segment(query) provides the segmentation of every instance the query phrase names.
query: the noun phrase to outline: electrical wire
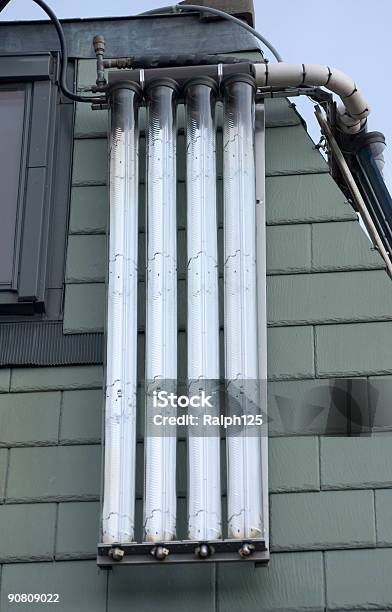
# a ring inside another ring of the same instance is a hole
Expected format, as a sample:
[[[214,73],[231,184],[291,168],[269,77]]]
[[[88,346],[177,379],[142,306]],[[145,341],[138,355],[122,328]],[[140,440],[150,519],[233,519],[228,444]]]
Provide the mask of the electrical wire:
[[[185,5],[181,4],[182,5],[177,4],[159,8],[160,9],[154,9],[140,14],[140,16],[145,16],[166,13],[171,13],[190,12],[209,13],[216,16],[224,18],[242,27],[248,31],[266,47],[270,50],[278,62],[283,62],[282,57],[272,44],[262,35],[256,30],[243,21],[232,15],[221,10],[209,7],[189,4]]]
[[[154,15],[168,12],[172,13],[187,12],[206,12],[228,20],[240,26],[248,31],[265,46],[270,50],[278,62],[283,62],[282,58],[279,53],[269,41],[252,27],[236,17],[218,9],[202,6],[188,4],[190,5],[173,5],[151,10],[141,14],[141,16]],[[68,59],[67,47],[63,29],[59,20],[51,8],[42,0],[33,0],[48,16],[52,22],[56,30],[59,40],[61,56],[60,75],[60,88],[63,94],[72,100],[79,102],[96,103],[100,99],[96,97],[80,96],[68,89],[66,78]]]
[[[66,43],[63,29],[57,17],[51,8],[42,0],[33,0],[33,2],[39,6],[48,16],[56,29],[59,40],[61,53],[60,78],[59,86],[62,92],[66,97],[78,102],[97,103],[100,98],[94,97],[80,96],[69,90],[66,81],[66,76],[68,61],[68,56]]]

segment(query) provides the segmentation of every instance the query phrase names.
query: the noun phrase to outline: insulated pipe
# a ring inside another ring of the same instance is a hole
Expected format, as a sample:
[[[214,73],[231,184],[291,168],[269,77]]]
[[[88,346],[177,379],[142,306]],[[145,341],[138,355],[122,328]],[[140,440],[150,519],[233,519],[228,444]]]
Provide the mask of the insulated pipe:
[[[258,87],[275,86],[287,87],[314,86],[322,86],[336,94],[341,98],[342,103],[338,108],[338,125],[345,133],[357,133],[366,125],[366,118],[370,112],[370,106],[352,78],[336,68],[315,64],[289,64],[285,63],[269,64],[259,63],[254,65],[256,82]]]
[[[151,403],[151,394],[155,391],[175,392],[177,375],[177,272],[176,253],[177,249],[176,204],[176,84],[168,79],[160,79],[150,83],[146,92],[147,108],[146,146],[147,150],[147,217],[146,221],[147,239],[147,253],[146,360],[147,408],[146,420],[145,459],[144,526],[145,540],[151,542],[167,541],[175,538],[176,528],[176,427],[163,424],[155,428],[150,428],[154,407]],[[175,416],[175,409],[168,404],[163,416]]]
[[[136,430],[137,350],[137,290],[138,214],[138,128],[137,124],[139,89],[136,84],[124,84],[111,89],[110,93],[111,111],[110,146],[110,219],[107,333],[105,426],[105,454],[103,520],[103,543],[130,543],[134,537]]]
[[[258,324],[256,266],[256,211],[254,138],[255,124],[255,88],[253,78],[239,75],[226,80],[223,85],[224,102],[223,142],[224,208],[224,319],[226,407],[233,415],[253,413],[259,407]],[[228,537],[241,539],[262,537],[261,444],[260,435],[245,424],[240,432],[228,435],[226,439],[227,453],[228,501]]]
[[[188,298],[187,335],[188,357],[188,397],[200,394],[202,390],[213,397],[213,408],[191,409],[202,424],[204,415],[219,416],[219,406],[217,389],[219,380],[219,333],[218,278],[217,213],[216,188],[216,142],[214,116],[216,97],[216,86],[214,80],[207,78],[195,79],[187,85],[185,93],[187,193],[187,290]],[[219,426],[209,426],[204,427],[188,428],[188,537],[192,540],[213,540],[221,538],[220,436]]]

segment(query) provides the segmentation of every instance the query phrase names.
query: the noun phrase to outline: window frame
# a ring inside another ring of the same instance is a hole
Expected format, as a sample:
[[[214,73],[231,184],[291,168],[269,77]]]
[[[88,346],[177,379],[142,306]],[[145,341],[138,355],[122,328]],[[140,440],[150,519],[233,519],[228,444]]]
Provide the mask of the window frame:
[[[27,137],[29,126],[29,110],[31,106],[31,85],[28,83],[14,83],[0,82],[0,93],[3,91],[9,91],[22,90],[24,94],[23,125],[22,130],[22,141],[20,154],[19,171],[19,179],[16,216],[15,225],[15,229],[12,278],[11,283],[0,283],[0,303],[1,301],[1,294],[7,292],[17,291],[18,281],[19,257],[19,251],[21,238],[23,211],[23,197],[25,185],[27,156]]]
[[[74,109],[74,104],[60,95],[58,84],[58,53],[42,53],[38,54],[1,54],[0,59],[0,89],[23,86],[26,91],[17,217],[14,248],[14,270],[12,287],[0,289],[0,322],[25,319],[62,319],[62,311],[66,231],[70,194]],[[70,77],[74,74],[73,65],[69,65]]]

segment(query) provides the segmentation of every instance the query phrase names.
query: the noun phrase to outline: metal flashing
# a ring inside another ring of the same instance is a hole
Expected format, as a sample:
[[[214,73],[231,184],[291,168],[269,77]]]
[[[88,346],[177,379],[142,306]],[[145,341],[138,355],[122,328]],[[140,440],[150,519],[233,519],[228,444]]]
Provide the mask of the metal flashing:
[[[25,322],[5,323],[0,325],[0,367],[19,366],[48,366],[102,364],[103,359],[103,333],[63,334],[63,322],[53,321],[35,321],[33,322]]]
[[[253,50],[258,48],[253,35],[241,28],[229,23],[224,20],[201,22],[198,15],[168,15],[156,17],[146,16],[133,17],[66,20],[62,21],[70,58],[95,58],[92,40],[98,31],[103,36],[112,57],[145,54],[147,48],[151,54],[165,55],[173,53],[173,49],[180,48],[183,53],[195,53],[212,54]],[[0,22],[0,53],[33,53],[59,50],[59,45],[55,29],[49,21],[32,21],[28,22]]]

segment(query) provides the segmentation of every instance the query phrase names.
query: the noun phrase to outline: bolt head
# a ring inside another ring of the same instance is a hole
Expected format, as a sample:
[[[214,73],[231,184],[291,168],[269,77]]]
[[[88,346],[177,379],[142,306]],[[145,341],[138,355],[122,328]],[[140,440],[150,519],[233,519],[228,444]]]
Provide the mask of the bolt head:
[[[115,547],[111,549],[110,548],[109,555],[113,560],[117,561],[121,561],[123,558],[125,554],[124,550],[118,547]]]
[[[208,558],[215,553],[214,548],[209,544],[205,543],[201,543],[200,545],[196,547],[195,551],[194,551],[196,556],[202,559],[204,559]]]
[[[163,546],[159,545],[152,549],[151,553],[155,558],[156,559],[161,561],[165,559],[168,555],[169,554],[169,550]]]
[[[250,557],[253,553],[254,549],[254,545],[253,545],[249,543],[245,542],[238,551],[241,557]]]

